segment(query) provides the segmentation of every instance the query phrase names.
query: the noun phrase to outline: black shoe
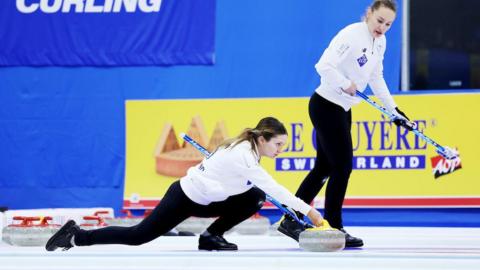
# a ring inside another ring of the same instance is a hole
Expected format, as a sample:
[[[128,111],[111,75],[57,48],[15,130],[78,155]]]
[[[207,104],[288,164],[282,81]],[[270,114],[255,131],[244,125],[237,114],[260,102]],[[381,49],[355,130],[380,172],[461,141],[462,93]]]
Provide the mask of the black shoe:
[[[206,236],[200,235],[199,240],[199,247],[198,245],[199,250],[206,250],[210,251],[215,250],[234,251],[238,250],[238,248],[236,244],[230,243],[226,241],[223,237],[224,236],[214,235]]]
[[[355,237],[346,232],[343,228],[339,230],[342,231],[345,235],[346,240],[345,243],[345,247],[362,247],[364,244],[362,239],[357,237]]]
[[[73,247],[71,243],[71,241],[76,232],[78,232],[80,229],[73,220],[69,220],[66,224],[59,229],[59,231],[54,234],[47,242],[45,247],[47,251],[53,251],[57,249],[58,248],[63,248],[63,252]]]
[[[305,227],[291,218],[286,217],[281,222],[277,230],[287,236],[290,237],[298,242],[300,233],[304,231]]]

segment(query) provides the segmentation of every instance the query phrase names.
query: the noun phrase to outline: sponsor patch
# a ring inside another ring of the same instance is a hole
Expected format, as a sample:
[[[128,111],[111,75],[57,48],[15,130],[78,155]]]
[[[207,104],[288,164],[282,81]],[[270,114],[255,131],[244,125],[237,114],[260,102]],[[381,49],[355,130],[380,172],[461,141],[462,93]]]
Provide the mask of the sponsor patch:
[[[364,66],[368,61],[368,59],[364,53],[360,58],[357,59],[357,61],[360,67]]]

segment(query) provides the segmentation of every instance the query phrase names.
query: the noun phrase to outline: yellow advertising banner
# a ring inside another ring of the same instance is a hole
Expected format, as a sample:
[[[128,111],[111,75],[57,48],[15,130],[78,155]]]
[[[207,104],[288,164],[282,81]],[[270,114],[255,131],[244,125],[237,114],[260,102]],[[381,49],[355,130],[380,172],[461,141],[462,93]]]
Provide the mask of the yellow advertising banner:
[[[352,131],[354,151],[354,166],[347,193],[345,207],[480,207],[480,185],[477,168],[480,163],[480,144],[476,141],[480,136],[480,127],[475,121],[480,101],[480,94],[441,94],[435,95],[407,95],[395,96],[396,103],[414,121],[423,133],[440,144],[458,149],[461,158],[454,160],[446,160],[440,157],[432,146],[419,138],[414,134],[394,125],[370,104],[363,102],[352,109]],[[262,158],[262,165],[276,180],[294,193],[315,162],[315,134],[307,112],[309,98],[297,98],[165,100],[126,101],[126,165],[124,203],[124,208],[151,208],[158,202],[172,182],[184,175],[187,169],[200,161],[202,157],[200,153],[183,142],[178,134],[185,132],[211,151],[223,139],[236,136],[245,128],[254,126],[264,116],[274,116],[284,123],[289,133],[289,142],[284,153],[274,159]],[[319,193],[316,205],[322,207],[323,193]]]

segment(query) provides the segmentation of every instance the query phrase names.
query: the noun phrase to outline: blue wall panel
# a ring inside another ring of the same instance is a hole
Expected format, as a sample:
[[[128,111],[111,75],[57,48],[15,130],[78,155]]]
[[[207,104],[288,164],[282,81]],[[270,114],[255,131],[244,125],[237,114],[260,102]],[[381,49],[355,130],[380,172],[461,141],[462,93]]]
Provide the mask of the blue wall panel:
[[[293,97],[310,96],[320,80],[313,67],[331,39],[342,27],[359,20],[370,1],[362,0],[341,1],[244,0],[240,1],[217,1],[215,65],[211,66],[134,67],[98,68],[87,67],[71,68],[49,67],[40,68],[24,67],[0,68],[0,160],[0,204],[15,208],[111,206],[119,209],[122,205],[125,152],[125,119],[124,102],[128,99],[223,98],[252,97]],[[385,65],[385,76],[392,91],[397,91],[400,65],[400,19],[387,35],[388,43]]]

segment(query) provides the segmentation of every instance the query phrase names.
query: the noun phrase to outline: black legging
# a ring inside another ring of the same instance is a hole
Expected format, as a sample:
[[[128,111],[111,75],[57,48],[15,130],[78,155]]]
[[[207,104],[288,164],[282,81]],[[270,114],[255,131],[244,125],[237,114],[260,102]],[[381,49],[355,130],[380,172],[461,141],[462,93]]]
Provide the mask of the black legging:
[[[151,214],[140,223],[131,227],[125,227],[111,226],[94,230],[82,230],[75,234],[75,245],[82,246],[100,244],[113,244],[140,245],[148,242],[164,234],[172,229],[184,220],[191,216],[204,217],[219,217],[207,229],[210,234],[217,235],[221,235],[257,212],[262,206],[265,200],[265,193],[258,188],[254,187],[243,193],[229,197],[224,201],[211,203],[208,205],[201,205],[194,202],[186,196],[181,187],[178,180],[171,185],[161,201],[156,207]]]
[[[324,185],[326,178],[329,178],[325,196],[325,210],[324,217],[330,224],[334,228],[343,228],[342,215],[342,208],[350,174],[352,170],[352,166],[353,152],[351,134],[351,109],[347,112],[340,106],[333,103],[314,93],[309,102],[309,112],[310,118],[316,131],[316,136],[317,152],[315,165],[300,185],[296,195],[307,203],[311,203]]]

